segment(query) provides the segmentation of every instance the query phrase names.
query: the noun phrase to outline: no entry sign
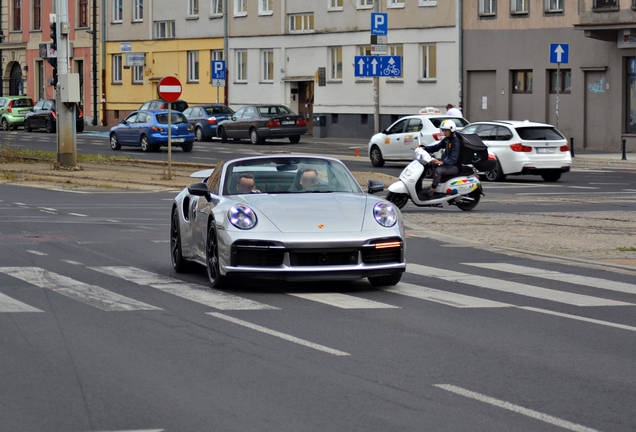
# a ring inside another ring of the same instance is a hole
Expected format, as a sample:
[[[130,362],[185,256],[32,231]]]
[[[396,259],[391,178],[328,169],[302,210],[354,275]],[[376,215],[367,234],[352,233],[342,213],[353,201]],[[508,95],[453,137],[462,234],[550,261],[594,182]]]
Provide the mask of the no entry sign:
[[[158,85],[157,89],[159,97],[163,100],[167,102],[173,102],[179,99],[181,95],[182,91],[182,87],[180,81],[176,77],[168,76],[161,79]]]

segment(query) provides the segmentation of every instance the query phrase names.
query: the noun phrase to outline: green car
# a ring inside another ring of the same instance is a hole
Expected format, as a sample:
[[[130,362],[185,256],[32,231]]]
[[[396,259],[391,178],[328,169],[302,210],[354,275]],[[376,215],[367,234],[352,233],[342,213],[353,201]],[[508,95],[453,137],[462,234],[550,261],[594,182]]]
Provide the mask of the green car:
[[[33,102],[31,98],[24,96],[7,96],[3,97],[0,97],[0,122],[3,130],[7,131],[13,128],[24,125],[25,114],[33,108]]]

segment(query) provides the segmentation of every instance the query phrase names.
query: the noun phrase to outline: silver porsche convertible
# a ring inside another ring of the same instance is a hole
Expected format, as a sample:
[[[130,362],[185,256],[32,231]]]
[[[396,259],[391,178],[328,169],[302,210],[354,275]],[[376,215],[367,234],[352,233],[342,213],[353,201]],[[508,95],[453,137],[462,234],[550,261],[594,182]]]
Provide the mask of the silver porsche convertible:
[[[172,207],[170,241],[172,265],[177,272],[187,271],[193,263],[205,266],[212,287],[222,287],[233,277],[270,278],[291,281],[349,280],[367,278],[373,286],[397,285],[406,267],[404,257],[404,229],[400,211],[384,199],[372,194],[385,188],[381,182],[370,180],[367,185],[369,193],[364,193],[351,172],[337,159],[313,156],[276,155],[243,158],[219,163],[215,168],[198,172],[191,175],[202,181],[191,185],[177,196]]]

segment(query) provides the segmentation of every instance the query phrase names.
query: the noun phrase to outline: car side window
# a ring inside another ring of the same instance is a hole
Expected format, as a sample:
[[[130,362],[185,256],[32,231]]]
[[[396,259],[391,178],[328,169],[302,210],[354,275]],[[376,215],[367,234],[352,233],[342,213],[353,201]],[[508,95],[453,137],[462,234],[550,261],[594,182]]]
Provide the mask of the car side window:
[[[245,113],[245,108],[242,108],[238,110],[233,116],[234,117],[237,119],[241,119],[243,116],[244,111]]]
[[[512,139],[513,138],[513,134],[512,133],[507,127],[499,126],[497,129],[497,141],[507,141]]]
[[[195,111],[194,109],[190,108],[189,108],[184,111],[183,112],[183,113],[186,117],[190,117]]]
[[[247,107],[243,115],[243,118],[251,118],[255,117],[255,108],[253,107]]]
[[[462,131],[462,134],[473,134],[476,132],[477,126],[471,125],[473,126],[469,126],[465,127]]]
[[[423,129],[423,125],[421,120],[417,118],[412,118],[414,119],[409,119],[406,131],[407,133],[412,132],[417,132],[422,130]]]
[[[43,108],[44,102],[42,101],[38,101],[34,107],[34,110],[38,110]]]
[[[482,125],[480,126],[479,126],[476,133],[483,140],[493,141],[497,139],[497,137],[496,126],[486,125]]]
[[[138,113],[134,113],[130,115],[125,119],[125,122],[129,123],[133,123],[136,122],[137,114]]]
[[[401,133],[403,132],[404,128],[407,123],[407,118],[403,120],[399,121],[392,126],[388,131],[390,134]]]
[[[6,102],[6,99],[0,99],[0,108],[5,106]]]
[[[51,101],[46,101],[44,105],[44,109],[50,110],[54,109],[54,103]]]

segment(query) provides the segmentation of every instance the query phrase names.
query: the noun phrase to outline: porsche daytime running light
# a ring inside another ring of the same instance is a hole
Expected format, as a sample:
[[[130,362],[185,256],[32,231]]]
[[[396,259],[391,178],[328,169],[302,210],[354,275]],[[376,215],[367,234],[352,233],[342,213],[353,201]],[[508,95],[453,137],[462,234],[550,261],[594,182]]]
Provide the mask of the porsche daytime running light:
[[[249,207],[245,205],[240,204],[236,204],[231,207],[228,211],[228,219],[232,225],[238,228],[243,230],[247,230],[253,228],[257,223],[257,218],[255,212]]]
[[[397,213],[395,209],[392,204],[381,202],[376,204],[373,209],[374,218],[381,226],[386,227],[392,227],[397,221]]]

